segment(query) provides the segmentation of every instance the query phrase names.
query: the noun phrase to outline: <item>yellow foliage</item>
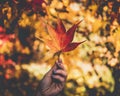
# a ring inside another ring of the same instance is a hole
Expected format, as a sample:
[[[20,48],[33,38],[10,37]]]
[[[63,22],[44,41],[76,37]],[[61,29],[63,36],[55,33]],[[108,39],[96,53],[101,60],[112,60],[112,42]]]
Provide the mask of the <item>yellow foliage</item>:
[[[114,43],[116,48],[116,52],[120,51],[120,25],[114,34],[113,33]]]
[[[26,26],[31,24],[31,23],[28,17],[25,13],[23,13],[20,20],[19,20],[18,24],[23,27],[27,27]]]
[[[12,42],[8,41],[7,40],[4,44],[3,43],[1,47],[0,45],[0,54],[8,53],[9,55],[13,50],[13,46],[14,44]],[[1,43],[1,39],[0,41]]]

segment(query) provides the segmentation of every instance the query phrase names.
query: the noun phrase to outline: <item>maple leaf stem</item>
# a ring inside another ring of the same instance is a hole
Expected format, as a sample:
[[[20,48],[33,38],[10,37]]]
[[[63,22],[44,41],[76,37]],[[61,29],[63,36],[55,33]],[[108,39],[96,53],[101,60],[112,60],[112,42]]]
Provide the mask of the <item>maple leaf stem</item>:
[[[62,51],[60,51],[56,52],[53,56],[53,57],[57,56],[59,60],[60,58],[60,54],[61,56]]]
[[[61,52],[59,52],[58,55],[58,59],[60,59],[60,56]]]

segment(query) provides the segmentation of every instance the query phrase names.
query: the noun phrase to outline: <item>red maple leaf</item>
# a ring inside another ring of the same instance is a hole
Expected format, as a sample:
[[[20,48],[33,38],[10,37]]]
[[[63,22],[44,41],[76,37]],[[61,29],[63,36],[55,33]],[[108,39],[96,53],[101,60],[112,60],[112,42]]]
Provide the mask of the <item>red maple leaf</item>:
[[[59,19],[57,20],[57,24],[56,28],[53,28],[51,25],[47,24],[47,29],[49,34],[51,38],[52,39],[46,39],[45,42],[51,50],[55,52],[55,53],[58,52],[56,53],[60,52],[58,53],[71,51],[73,50],[79,45],[84,42],[86,41],[78,42],[72,42],[73,40],[75,31],[81,21],[75,24],[69,29],[68,30],[67,32],[64,25],[65,24],[63,24],[61,19]]]

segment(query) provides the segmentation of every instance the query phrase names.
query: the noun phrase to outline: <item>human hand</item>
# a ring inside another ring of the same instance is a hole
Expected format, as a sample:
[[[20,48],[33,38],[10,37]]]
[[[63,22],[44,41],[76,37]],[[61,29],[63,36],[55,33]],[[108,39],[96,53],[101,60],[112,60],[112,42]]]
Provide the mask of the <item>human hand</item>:
[[[65,69],[61,60],[59,58],[59,60],[55,62],[54,66],[47,72],[41,81],[39,86],[37,92],[36,96],[55,96],[61,92],[64,87],[66,80],[67,74]]]

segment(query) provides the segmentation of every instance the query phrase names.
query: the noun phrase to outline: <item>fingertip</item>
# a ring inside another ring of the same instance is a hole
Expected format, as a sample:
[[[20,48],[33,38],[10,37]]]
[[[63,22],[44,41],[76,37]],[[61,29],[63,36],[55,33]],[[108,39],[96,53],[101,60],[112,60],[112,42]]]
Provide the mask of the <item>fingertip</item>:
[[[61,67],[62,63],[58,62],[57,65],[59,67]]]
[[[62,63],[62,59],[60,58],[58,58],[58,62],[61,63]]]
[[[55,62],[57,66],[57,68],[64,69],[64,66],[61,59],[60,58]]]
[[[58,60],[55,62],[58,66],[61,65],[62,62]]]

